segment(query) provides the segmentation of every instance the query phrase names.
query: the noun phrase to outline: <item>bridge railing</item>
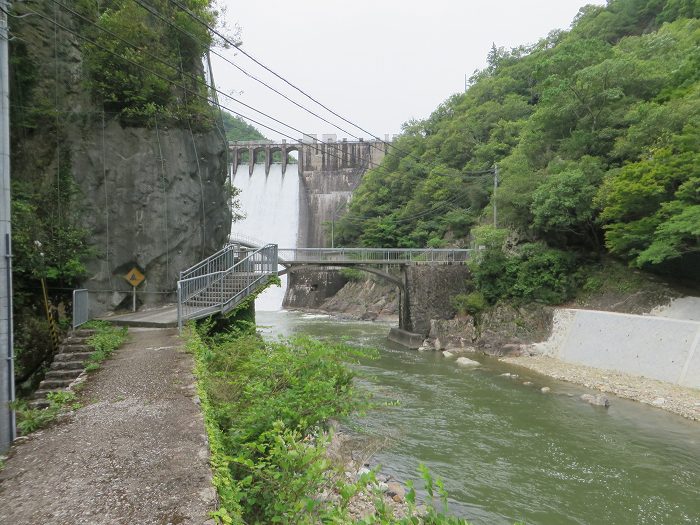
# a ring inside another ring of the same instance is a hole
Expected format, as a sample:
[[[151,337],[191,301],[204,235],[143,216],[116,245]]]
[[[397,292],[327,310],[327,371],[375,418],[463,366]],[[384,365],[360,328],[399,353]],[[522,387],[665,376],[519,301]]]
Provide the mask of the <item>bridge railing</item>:
[[[229,245],[212,256],[182,273],[177,285],[178,309],[178,326],[180,330],[187,320],[200,318],[217,313],[225,313],[236,307],[244,299],[273,276],[277,274],[278,262],[277,245],[270,244],[253,251],[246,250],[237,245]]]
[[[269,244],[261,240],[246,234],[239,232],[232,231],[229,236],[230,243],[239,243],[247,245],[253,247],[261,247]]]
[[[334,262],[349,264],[404,264],[408,263],[417,264],[439,264],[462,263],[469,260],[472,250],[468,249],[395,249],[373,248],[299,248],[295,249],[280,249],[278,252],[281,263],[330,263]]]

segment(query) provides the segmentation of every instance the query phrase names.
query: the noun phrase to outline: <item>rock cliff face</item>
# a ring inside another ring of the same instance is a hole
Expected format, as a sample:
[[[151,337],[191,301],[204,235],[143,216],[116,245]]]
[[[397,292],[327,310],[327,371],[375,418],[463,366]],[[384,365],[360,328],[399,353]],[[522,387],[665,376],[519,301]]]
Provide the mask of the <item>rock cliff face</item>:
[[[289,274],[289,284],[285,297],[283,307],[297,309],[318,310],[355,319],[372,320],[396,320],[398,315],[398,288],[393,284],[371,275],[364,279],[347,281],[337,270],[322,271],[307,269],[297,269]]]
[[[17,124],[12,131],[12,180],[40,187],[56,186],[56,198],[64,200],[81,226],[88,230],[92,256],[87,262],[88,274],[84,284],[91,292],[91,316],[112,309],[129,300],[130,285],[121,277],[134,266],[146,274],[146,281],[139,288],[138,300],[142,303],[156,303],[173,300],[178,272],[220,248],[230,233],[231,217],[225,184],[227,177],[225,139],[215,130],[205,131],[201,123],[194,131],[186,124],[177,127],[152,117],[147,128],[123,126],[117,116],[103,113],[101,105],[91,97],[83,70],[82,41],[70,31],[80,32],[76,19],[57,8],[53,14],[60,25],[54,26],[51,17],[30,16],[13,20],[12,32],[16,37],[11,74],[12,107]],[[75,182],[72,188],[58,187],[59,173]],[[202,70],[199,64],[192,66],[193,70]]]
[[[91,230],[95,256],[88,264],[89,276],[85,284],[91,291],[95,309],[114,308],[127,299],[130,286],[121,277],[133,267],[138,267],[147,278],[139,288],[139,301],[149,304],[172,300],[178,273],[220,248],[226,241],[230,232],[231,216],[224,187],[226,180],[226,163],[224,146],[216,132],[192,134],[187,129],[166,129],[124,128],[112,121],[103,129],[90,129],[85,139],[72,142],[72,169],[84,202],[85,227]]]

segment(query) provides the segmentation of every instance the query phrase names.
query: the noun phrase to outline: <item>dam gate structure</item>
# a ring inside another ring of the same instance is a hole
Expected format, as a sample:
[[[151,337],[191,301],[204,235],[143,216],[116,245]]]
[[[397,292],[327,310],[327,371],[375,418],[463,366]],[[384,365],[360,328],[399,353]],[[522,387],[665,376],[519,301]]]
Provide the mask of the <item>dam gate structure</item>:
[[[318,140],[315,135],[306,135],[297,142],[258,140],[229,142],[231,178],[247,164],[249,176],[253,176],[255,163],[264,162],[266,175],[270,174],[270,168],[276,157],[281,157],[282,173],[286,174],[292,167],[289,156],[293,152],[297,153],[296,170],[300,180],[299,203],[299,229],[296,245],[303,247],[332,247],[334,243],[333,233],[327,232],[327,225],[333,225],[345,208],[363,176],[368,170],[379,166],[390,147],[390,138],[387,134],[384,140],[337,140],[336,135],[328,134]]]

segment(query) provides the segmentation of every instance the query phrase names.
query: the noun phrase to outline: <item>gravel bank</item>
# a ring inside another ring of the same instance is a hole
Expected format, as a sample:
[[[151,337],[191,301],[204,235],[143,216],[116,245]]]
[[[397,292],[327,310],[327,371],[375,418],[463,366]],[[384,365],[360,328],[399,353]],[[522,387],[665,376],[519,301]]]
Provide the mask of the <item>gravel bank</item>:
[[[660,381],[613,371],[603,370],[582,365],[566,363],[554,358],[541,355],[530,356],[510,357],[500,359],[504,362],[527,368],[556,379],[563,380],[583,385],[587,387],[644,403],[672,412],[692,420],[700,420],[700,390],[683,387]]]
[[[70,414],[66,420],[43,431],[34,433],[23,443],[13,446],[5,468],[0,474],[0,523],[18,525],[101,525],[132,524],[147,525],[186,524],[201,525],[208,522],[208,512],[216,508],[208,460],[208,448],[202,416],[195,399],[191,357],[183,351],[181,342],[175,329],[131,329],[128,342],[90,379],[80,398],[85,406]]]

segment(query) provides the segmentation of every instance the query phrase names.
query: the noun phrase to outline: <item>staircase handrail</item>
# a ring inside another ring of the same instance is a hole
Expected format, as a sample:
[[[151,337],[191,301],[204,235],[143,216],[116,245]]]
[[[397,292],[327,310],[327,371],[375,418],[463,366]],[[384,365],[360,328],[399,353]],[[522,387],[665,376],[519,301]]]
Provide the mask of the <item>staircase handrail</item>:
[[[180,272],[180,279],[188,278],[191,274],[205,266],[210,263],[219,259],[226,254],[238,249],[238,246],[232,243],[227,243],[224,247],[208,257],[198,262],[189,268],[185,270]]]
[[[262,284],[278,274],[277,245],[268,244],[256,250],[245,252],[246,256],[239,260],[236,257],[242,253],[236,245],[234,250],[229,249],[232,245],[226,247],[215,254],[182,273],[177,285],[177,303],[178,325],[181,330],[185,320],[201,318],[216,313],[224,314],[236,306],[258,288]],[[185,273],[196,274],[185,277]]]

